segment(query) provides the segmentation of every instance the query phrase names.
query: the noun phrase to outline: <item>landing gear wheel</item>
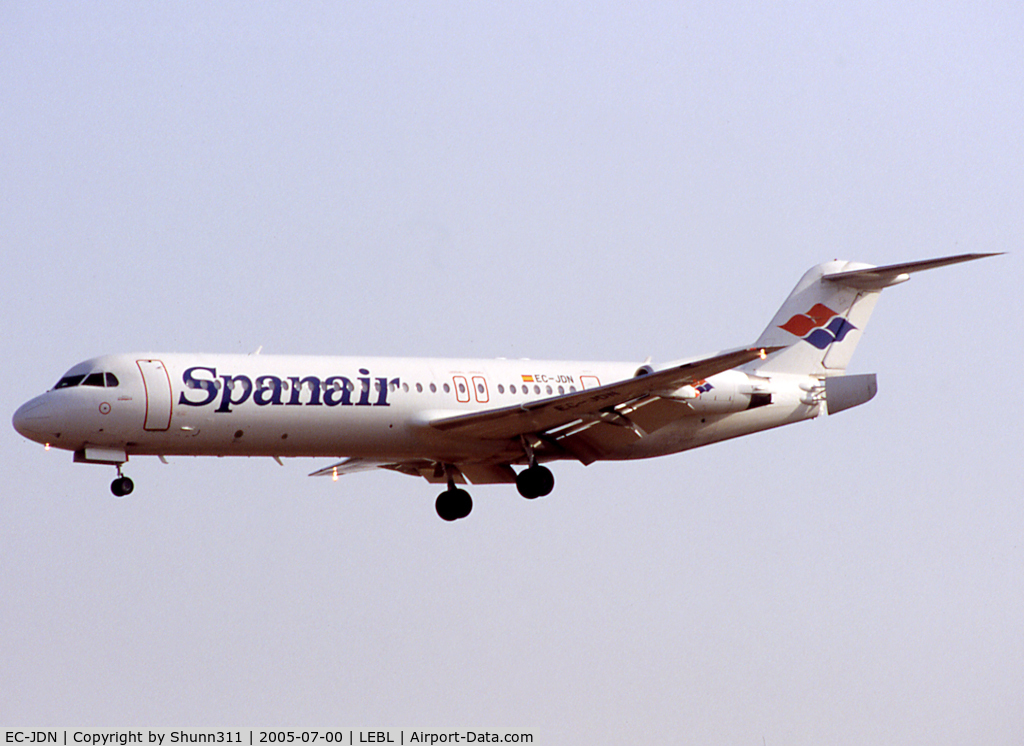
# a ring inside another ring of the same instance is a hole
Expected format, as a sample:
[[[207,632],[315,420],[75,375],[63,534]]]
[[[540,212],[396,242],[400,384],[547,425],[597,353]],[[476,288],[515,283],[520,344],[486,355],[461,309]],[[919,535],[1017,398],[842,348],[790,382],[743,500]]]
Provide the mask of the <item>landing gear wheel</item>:
[[[472,509],[473,505],[471,495],[465,490],[461,489],[457,489],[454,491],[455,495],[455,500],[458,510],[458,518],[464,518],[468,516]]]
[[[468,516],[472,509],[472,499],[467,491],[460,489],[448,489],[438,495],[435,504],[436,511],[441,518],[446,521],[454,521]]]
[[[134,486],[133,481],[127,477],[122,476],[115,479],[111,484],[111,492],[116,497],[124,497],[132,493]]]
[[[520,471],[516,478],[516,485],[520,494],[527,499],[533,499],[550,494],[554,486],[554,478],[552,472],[544,466],[532,466]]]

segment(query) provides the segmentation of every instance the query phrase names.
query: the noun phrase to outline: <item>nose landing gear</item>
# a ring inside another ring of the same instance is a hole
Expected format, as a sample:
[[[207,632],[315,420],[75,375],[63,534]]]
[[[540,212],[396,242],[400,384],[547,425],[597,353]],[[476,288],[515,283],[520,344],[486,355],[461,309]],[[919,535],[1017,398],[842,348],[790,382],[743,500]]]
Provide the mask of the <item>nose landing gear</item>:
[[[134,484],[132,480],[122,474],[120,464],[117,468],[118,477],[111,483],[111,491],[114,496],[120,498],[131,494],[134,488]]]

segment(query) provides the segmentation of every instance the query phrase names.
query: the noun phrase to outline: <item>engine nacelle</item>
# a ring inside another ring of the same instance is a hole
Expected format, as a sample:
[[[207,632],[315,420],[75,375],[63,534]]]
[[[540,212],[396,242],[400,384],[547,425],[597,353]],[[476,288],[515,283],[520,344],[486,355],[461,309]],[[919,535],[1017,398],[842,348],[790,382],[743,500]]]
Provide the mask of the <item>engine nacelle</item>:
[[[743,411],[772,404],[772,395],[759,380],[739,371],[726,371],[703,381],[661,394],[665,398],[684,402],[697,413],[717,414]]]

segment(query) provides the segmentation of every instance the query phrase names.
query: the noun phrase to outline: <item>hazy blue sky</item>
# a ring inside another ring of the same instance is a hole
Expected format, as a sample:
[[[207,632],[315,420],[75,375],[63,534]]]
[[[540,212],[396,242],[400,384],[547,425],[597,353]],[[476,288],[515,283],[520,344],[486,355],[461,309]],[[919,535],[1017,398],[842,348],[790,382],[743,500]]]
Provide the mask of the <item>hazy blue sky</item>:
[[[473,516],[451,526],[434,515],[435,485],[391,473],[308,480],[321,461],[132,459],[136,493],[122,501],[109,496],[113,468],[77,465],[0,427],[0,722],[13,725],[534,728],[545,743],[858,744],[1020,744],[1024,739],[1024,546],[1021,249],[1024,232],[1024,11],[1019,3],[507,4],[5,3],[0,11],[0,227],[5,417],[76,362],[100,353],[150,350],[609,359],[679,358],[752,342],[807,267],[835,257],[881,264],[963,252],[1010,251],[1008,256],[927,273],[884,293],[850,370],[879,373],[880,394],[866,406],[835,416],[652,462],[555,466],[555,493],[529,503],[508,486],[476,486]]]

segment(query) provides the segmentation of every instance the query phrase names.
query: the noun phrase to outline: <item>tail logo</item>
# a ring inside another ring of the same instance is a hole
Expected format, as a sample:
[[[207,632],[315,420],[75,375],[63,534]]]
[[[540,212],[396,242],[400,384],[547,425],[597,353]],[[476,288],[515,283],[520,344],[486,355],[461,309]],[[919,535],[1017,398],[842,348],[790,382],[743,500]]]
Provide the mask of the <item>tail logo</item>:
[[[834,342],[841,342],[849,332],[857,328],[824,304],[817,303],[805,314],[798,314],[793,316],[784,324],[779,327],[790,333],[803,339],[818,349],[823,350]]]

